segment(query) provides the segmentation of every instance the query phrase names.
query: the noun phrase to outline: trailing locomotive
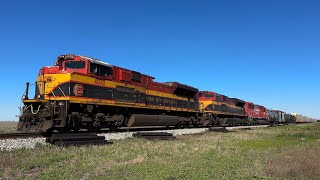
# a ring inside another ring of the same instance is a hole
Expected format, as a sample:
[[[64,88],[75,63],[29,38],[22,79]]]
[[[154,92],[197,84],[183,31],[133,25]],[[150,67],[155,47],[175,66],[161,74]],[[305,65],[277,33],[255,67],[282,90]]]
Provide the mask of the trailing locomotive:
[[[115,66],[93,58],[83,56],[67,54],[59,56],[56,61],[54,66],[48,66],[41,68],[35,83],[35,96],[29,99],[28,95],[29,87],[29,83],[27,83],[26,91],[23,97],[23,109],[22,107],[17,130],[24,132],[50,132],[54,130],[61,131],[77,131],[81,129],[86,129],[90,131],[96,131],[103,128],[107,128],[112,129],[122,127],[155,126],[173,126],[177,127],[216,126],[246,125],[267,124],[276,124],[288,122],[295,122],[296,117],[279,111],[271,111],[262,106],[235,98],[231,98],[214,92],[206,91],[200,91],[196,88],[177,82],[160,83],[155,81],[153,77],[138,72]]]
[[[246,102],[242,100],[235,98],[230,98],[224,95],[219,94],[214,92],[202,91],[199,95],[200,111],[203,112],[203,116],[205,119],[205,125],[209,124],[220,125],[249,125],[264,124],[268,124],[268,117],[266,112],[266,108],[262,106],[256,105],[250,102]]]
[[[245,102],[241,100],[237,99],[231,99],[226,96],[218,94],[213,92],[205,91],[201,91],[199,95],[200,110],[203,114],[203,119],[204,125],[210,124],[219,125],[245,124],[250,124],[247,120],[246,113],[244,107]]]

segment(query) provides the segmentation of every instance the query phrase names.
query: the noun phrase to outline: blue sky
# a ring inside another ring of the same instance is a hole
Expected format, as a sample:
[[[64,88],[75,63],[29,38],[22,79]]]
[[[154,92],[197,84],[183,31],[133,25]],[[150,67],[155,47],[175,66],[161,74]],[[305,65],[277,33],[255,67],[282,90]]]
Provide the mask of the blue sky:
[[[0,54],[2,63],[0,96],[1,100],[0,107],[1,111],[0,120],[14,120],[19,113],[18,108],[27,81],[34,82],[39,69],[43,66],[53,65],[56,57],[61,54],[71,53],[90,56],[103,60],[112,64],[141,72],[155,77],[159,81],[176,81],[191,85],[203,90],[210,90],[260,104],[270,108],[283,110],[289,112],[296,112],[320,119],[320,20],[320,1],[300,0],[270,0],[266,1],[250,0],[196,0],[192,1],[142,0],[108,0],[68,1],[64,0],[48,1],[23,1],[13,0],[1,3],[0,10]]]

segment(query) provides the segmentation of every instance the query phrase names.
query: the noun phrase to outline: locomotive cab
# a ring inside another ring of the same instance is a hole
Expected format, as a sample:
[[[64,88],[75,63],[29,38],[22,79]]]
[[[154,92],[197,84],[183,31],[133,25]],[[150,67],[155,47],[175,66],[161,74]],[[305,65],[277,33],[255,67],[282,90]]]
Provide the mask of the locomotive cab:
[[[112,79],[113,75],[113,70],[112,68],[113,66],[109,64],[92,58],[80,56],[68,55],[62,55],[58,57],[56,63],[54,64],[58,67],[60,72],[69,73],[75,73],[88,75],[95,76],[99,76],[100,78],[111,79]]]
[[[73,96],[80,97],[85,93],[84,86],[75,82],[82,80],[86,77],[92,77],[101,79],[102,80],[91,82],[102,82],[113,79],[112,66],[109,64],[89,57],[70,55],[60,55],[53,66],[46,66],[40,69],[35,84],[35,93],[34,98],[29,99],[29,89],[30,83],[27,83],[26,91],[23,96],[23,106],[19,120],[17,131],[27,131],[29,132],[34,131],[38,132],[47,131],[53,126],[60,127],[58,126],[64,127],[67,123],[67,116],[70,103],[69,103],[73,98]]]

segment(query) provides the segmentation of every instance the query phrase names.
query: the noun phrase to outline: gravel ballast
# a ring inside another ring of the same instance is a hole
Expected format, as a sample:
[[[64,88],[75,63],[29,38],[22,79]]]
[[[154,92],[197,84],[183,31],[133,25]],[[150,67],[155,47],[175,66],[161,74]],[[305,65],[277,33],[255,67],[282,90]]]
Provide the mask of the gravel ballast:
[[[29,148],[34,148],[37,144],[46,145],[45,138],[27,138],[25,139],[10,139],[0,140],[0,151],[10,151],[16,149],[24,148],[31,149]],[[153,132],[165,132],[172,133],[174,137],[175,136],[189,134],[195,134],[204,132],[208,130],[208,128],[193,128],[189,129],[184,129],[164,130],[160,130],[150,131]],[[139,132],[151,132],[149,131],[136,131],[134,132],[128,132],[108,133],[102,133],[97,135],[101,136],[105,136],[106,140],[118,140],[122,139],[131,138],[134,133]],[[268,127],[266,126],[240,126],[236,127],[227,127],[226,129],[230,130],[235,129],[247,128]]]
[[[200,133],[204,132],[208,130],[208,128],[195,128],[191,129],[182,129],[168,130],[164,130],[146,131],[138,131],[134,132],[116,133],[107,133],[97,134],[100,136],[105,136],[106,138],[106,140],[118,140],[132,137],[133,134],[139,132],[166,132],[174,134],[172,135],[174,136],[188,134],[193,134]]]
[[[3,151],[10,151],[14,149],[26,148],[28,149],[33,148],[38,144],[46,144],[45,139],[46,138],[28,138],[24,139],[8,139],[0,140],[0,150]]]

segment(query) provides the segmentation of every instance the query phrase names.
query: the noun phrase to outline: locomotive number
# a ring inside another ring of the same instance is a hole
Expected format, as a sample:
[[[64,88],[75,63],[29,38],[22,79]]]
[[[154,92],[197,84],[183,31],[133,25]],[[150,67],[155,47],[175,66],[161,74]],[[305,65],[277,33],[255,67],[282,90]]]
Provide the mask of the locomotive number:
[[[104,86],[105,84],[105,80],[103,80],[95,79],[94,83],[98,85]]]

